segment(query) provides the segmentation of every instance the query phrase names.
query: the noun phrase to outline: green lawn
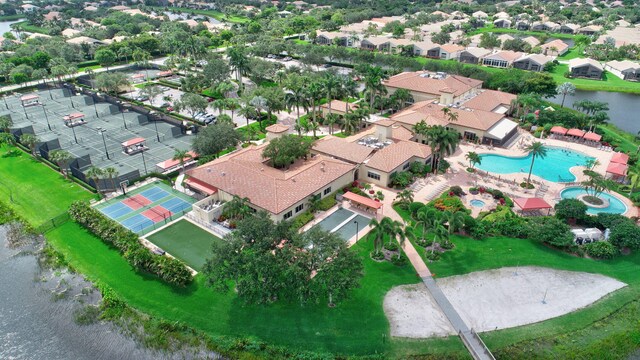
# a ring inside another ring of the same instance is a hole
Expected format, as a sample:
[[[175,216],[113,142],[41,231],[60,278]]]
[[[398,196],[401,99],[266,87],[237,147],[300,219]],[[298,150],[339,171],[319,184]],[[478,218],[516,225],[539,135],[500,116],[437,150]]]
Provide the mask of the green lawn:
[[[8,147],[1,147],[0,152],[1,156],[0,161],[0,198],[9,204],[33,226],[37,226],[48,220],[65,212],[73,201],[80,200],[88,200],[96,197],[85,189],[74,183],[64,179],[61,174],[35,160],[27,154],[19,150],[14,151],[15,156],[6,156]],[[13,201],[9,200],[12,195]]]
[[[613,139],[612,143],[616,148],[618,147],[624,152],[632,154],[637,152],[640,146],[640,140],[634,135],[630,133],[624,131],[618,128],[611,124],[597,126],[598,128],[604,135]]]
[[[152,235],[146,237],[149,241],[158,246],[173,256],[183,261],[188,265],[197,271],[201,271],[206,261],[207,254],[209,254],[213,243],[223,241],[217,237],[186,220],[180,220],[174,224]]]
[[[597,80],[578,78],[566,78],[564,75],[569,69],[567,64],[558,64],[551,74],[555,81],[559,84],[566,82],[572,82],[578,90],[593,91],[599,91],[622,92],[640,94],[640,83],[636,82],[625,81],[610,73],[605,71],[603,76],[603,80]]]
[[[554,33],[550,33],[543,31],[521,31],[516,29],[510,28],[496,28],[491,25],[484,27],[480,28],[468,33],[468,36],[472,36],[478,34],[489,32],[498,33],[504,33],[517,34],[525,36],[536,36],[547,35],[551,38],[568,39],[572,39],[576,36],[571,34]]]
[[[39,27],[31,24],[28,20],[13,24],[12,27],[20,30],[21,31],[36,33],[47,34],[49,33],[49,29],[43,27]]]
[[[575,58],[581,57],[585,57],[586,56],[582,53],[583,49],[576,47],[571,47],[565,54],[557,58],[560,61],[565,60],[569,60]]]

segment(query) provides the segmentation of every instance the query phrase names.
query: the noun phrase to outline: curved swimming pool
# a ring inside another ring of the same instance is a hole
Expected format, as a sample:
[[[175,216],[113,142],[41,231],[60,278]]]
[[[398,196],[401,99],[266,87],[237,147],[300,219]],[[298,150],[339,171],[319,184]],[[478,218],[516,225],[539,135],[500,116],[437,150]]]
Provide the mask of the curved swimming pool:
[[[626,205],[616,197],[607,193],[603,193],[599,195],[599,197],[608,201],[609,205],[603,208],[597,207],[599,208],[593,207],[587,204],[588,208],[586,213],[594,215],[600,213],[622,214],[627,211]],[[565,189],[561,191],[560,195],[562,199],[571,198],[576,198],[579,196],[587,194],[586,190],[582,188],[576,187],[571,187]]]
[[[532,172],[532,174],[552,182],[573,182],[577,178],[568,170],[573,166],[584,166],[592,157],[587,156],[579,152],[555,147],[546,147],[547,153],[544,158],[536,157]],[[519,173],[528,174],[531,163],[531,153],[523,157],[512,157],[494,154],[481,154],[481,164],[475,166],[482,170],[499,174],[508,174]]]

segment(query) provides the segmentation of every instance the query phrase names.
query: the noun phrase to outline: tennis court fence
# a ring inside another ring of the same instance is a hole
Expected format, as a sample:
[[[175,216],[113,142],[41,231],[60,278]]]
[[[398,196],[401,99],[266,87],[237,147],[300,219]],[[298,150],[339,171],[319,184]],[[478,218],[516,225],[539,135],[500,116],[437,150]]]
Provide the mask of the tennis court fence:
[[[45,233],[54,229],[66,223],[70,220],[70,215],[66,212],[49,220],[48,220],[41,224],[35,227],[36,232],[40,234],[45,234]]]
[[[184,216],[191,210],[188,210],[183,210],[179,212],[166,216],[164,216],[164,219],[149,226],[145,224],[141,224],[129,229],[141,236],[153,231],[164,226],[168,223]]]

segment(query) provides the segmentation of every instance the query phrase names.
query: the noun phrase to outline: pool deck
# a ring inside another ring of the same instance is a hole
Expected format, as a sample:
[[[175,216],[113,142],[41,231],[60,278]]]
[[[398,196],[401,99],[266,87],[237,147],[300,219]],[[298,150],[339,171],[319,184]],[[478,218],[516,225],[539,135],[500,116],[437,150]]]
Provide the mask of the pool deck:
[[[323,220],[331,215],[340,208],[346,209],[358,215],[364,216],[370,218],[380,220],[384,215],[380,212],[376,215],[370,212],[364,211],[353,206],[347,201],[340,202],[328,210],[326,211],[317,212],[314,219],[305,225],[300,229],[300,233],[305,232],[314,226],[318,224]],[[367,225],[357,231],[359,232],[347,240],[347,245],[350,247],[356,243],[356,241],[361,239],[367,235],[372,228],[368,225]],[[339,224],[338,227],[349,221],[345,220],[343,224]]]
[[[527,174],[520,173],[512,174],[496,174],[492,177],[467,173],[466,168],[470,165],[465,158],[466,153],[473,151],[480,154],[495,154],[514,157],[519,156],[526,156],[525,146],[535,141],[540,141],[546,145],[576,151],[597,159],[599,164],[595,166],[594,170],[599,173],[604,174],[614,152],[601,150],[587,145],[554,139],[536,139],[530,133],[520,132],[517,140],[513,142],[509,148],[490,147],[486,145],[479,145],[462,142],[456,152],[446,160],[451,164],[451,174],[445,174],[449,186],[458,185],[462,187],[475,185],[498,189],[502,191],[511,197],[522,197],[526,198],[541,197],[553,206],[560,200],[560,192],[567,187],[586,180],[586,176],[582,172],[585,168],[581,166],[575,166],[569,169],[576,178],[575,183],[561,183],[551,182],[532,174],[531,180],[543,184],[549,189],[543,192],[539,191],[539,186],[531,190],[523,189],[516,185],[526,180]],[[623,215],[629,217],[638,216],[639,212],[637,207],[627,198],[620,195],[612,194],[627,206],[627,211]],[[416,194],[415,199],[422,200]]]

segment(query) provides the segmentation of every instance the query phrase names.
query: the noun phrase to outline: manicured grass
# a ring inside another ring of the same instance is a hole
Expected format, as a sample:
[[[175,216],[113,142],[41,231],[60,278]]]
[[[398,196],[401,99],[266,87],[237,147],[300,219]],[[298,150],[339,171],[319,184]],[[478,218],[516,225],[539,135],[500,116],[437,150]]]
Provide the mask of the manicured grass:
[[[13,148],[15,156],[7,156],[8,147],[1,147],[0,152],[1,156],[0,161],[0,199],[11,206],[33,226],[37,226],[48,220],[65,212],[73,201],[80,200],[88,200],[96,197],[90,192],[69,180],[65,180],[61,174],[35,160],[28,154]]]
[[[204,286],[204,279],[197,275],[195,283],[186,289],[176,289],[155,280],[150,276],[137,273],[118,253],[74,223],[68,223],[46,234],[48,239],[60,251],[74,267],[91,278],[109,286],[135,308],[170,321],[180,321],[215,336],[222,335],[258,338],[271,344],[288,346],[292,348],[346,354],[370,354],[391,351],[397,347],[404,353],[422,353],[463,352],[462,344],[456,339],[403,342],[388,339],[388,323],[382,309],[383,296],[392,286],[415,283],[419,281],[410,265],[399,268],[387,262],[377,263],[368,258],[372,247],[370,240],[355,244],[355,249],[363,258],[365,275],[359,288],[354,291],[351,297],[334,308],[327,307],[325,303],[302,305],[296,304],[278,304],[270,306],[244,305],[231,291],[224,294],[218,293]]]
[[[13,21],[22,19],[26,16],[23,14],[15,14],[11,15],[4,15],[0,16],[0,21]]]
[[[34,33],[49,34],[49,29],[43,27],[39,27],[31,24],[28,20],[13,24],[12,27],[21,31],[30,32]]]
[[[624,152],[633,154],[637,151],[640,144],[640,140],[634,135],[630,133],[624,131],[618,128],[611,124],[597,126],[598,128],[605,136],[613,139],[612,143],[617,149],[618,147]]]
[[[529,35],[538,37],[544,35],[548,35],[549,38],[572,39],[576,36],[571,34],[554,33],[550,33],[543,31],[521,31],[516,29],[510,28],[496,28],[489,24],[489,26],[477,29],[473,31],[468,33],[469,36],[488,32],[499,33],[503,33],[518,34],[524,36],[529,36]]]
[[[583,53],[583,49],[581,48],[576,47],[572,47],[564,54],[556,59],[560,61],[565,60],[569,60],[575,58],[582,57],[586,57]]]
[[[599,91],[622,92],[640,94],[640,83],[627,81],[623,80],[605,70],[602,80],[597,80],[578,78],[566,78],[564,75],[569,69],[567,64],[558,64],[551,74],[555,81],[560,84],[566,82],[572,82],[578,90],[593,91]]]
[[[213,244],[222,240],[197,226],[186,220],[180,220],[174,224],[152,235],[146,237],[149,241],[163,249],[173,256],[183,261],[188,265],[197,271],[201,271],[211,250]]]

